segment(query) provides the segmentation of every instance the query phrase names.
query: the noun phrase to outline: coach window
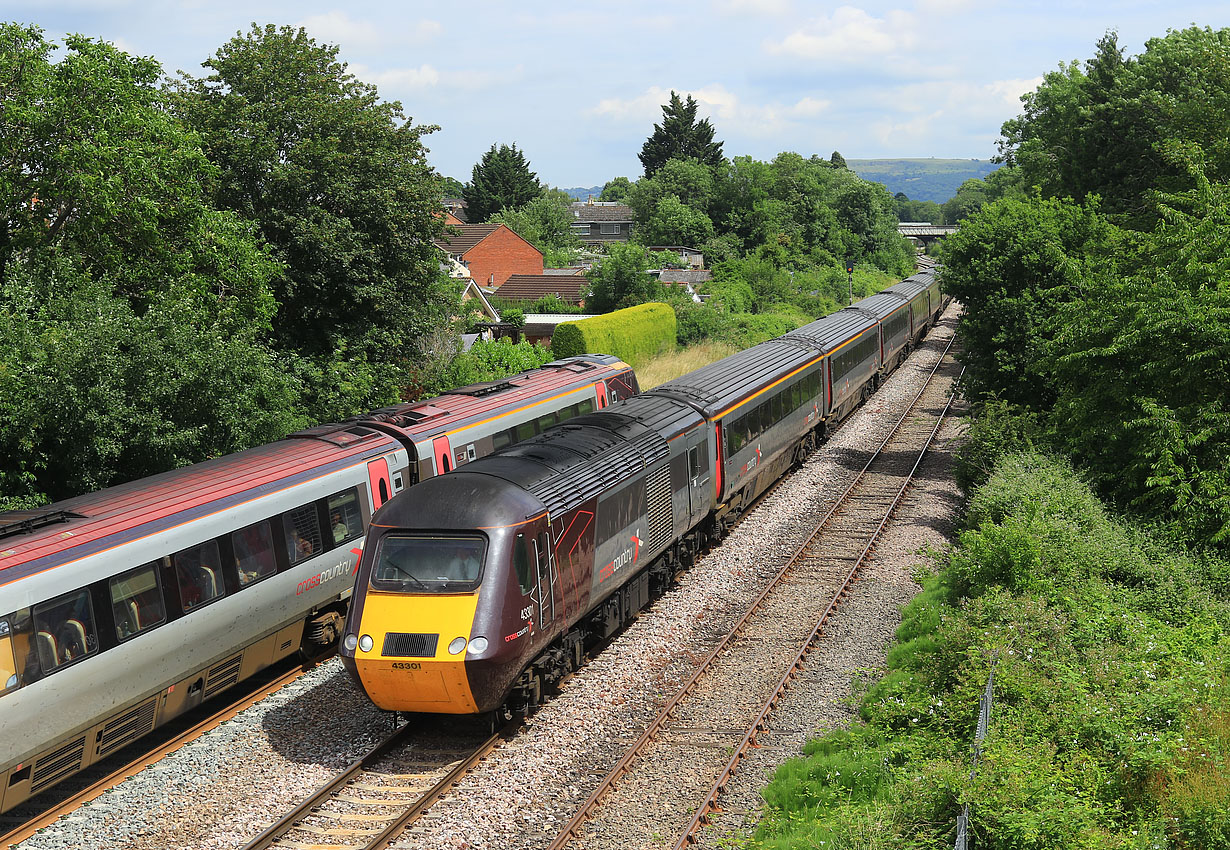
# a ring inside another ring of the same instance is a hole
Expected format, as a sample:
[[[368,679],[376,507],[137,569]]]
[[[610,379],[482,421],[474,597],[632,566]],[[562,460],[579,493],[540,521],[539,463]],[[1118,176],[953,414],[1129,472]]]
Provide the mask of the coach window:
[[[526,440],[535,435],[536,432],[533,420],[521,423],[516,426],[514,434],[516,441],[519,442]]]
[[[117,639],[121,641],[164,622],[166,618],[163,598],[158,579],[157,561],[128,571],[109,580],[109,588]]]
[[[553,412],[546,415],[539,417],[537,421],[537,428],[540,433],[548,429],[556,424],[556,414]]]
[[[268,521],[261,521],[231,533],[231,540],[240,586],[245,586],[276,572],[276,564],[273,535]]]
[[[210,541],[178,552],[172,557],[179,586],[181,609],[186,612],[221,596],[225,593],[222,576],[218,545],[216,541]]]
[[[0,693],[3,693],[17,686],[19,680],[13,652],[11,629],[8,620],[0,620]]]
[[[575,415],[585,415],[593,412],[593,399],[586,399],[575,405],[577,411]]]
[[[88,591],[82,589],[33,608],[35,639],[38,657],[44,674],[78,660],[96,651],[98,646],[92,607]]]
[[[502,431],[493,435],[493,449],[499,449],[512,444],[513,440],[511,431]]]
[[[357,487],[329,496],[327,502],[331,534],[334,547],[361,536],[364,531],[362,514],[360,508]]]
[[[282,516],[288,557],[291,563],[295,564],[320,553],[323,549],[321,532],[315,503],[312,503],[287,512]]]

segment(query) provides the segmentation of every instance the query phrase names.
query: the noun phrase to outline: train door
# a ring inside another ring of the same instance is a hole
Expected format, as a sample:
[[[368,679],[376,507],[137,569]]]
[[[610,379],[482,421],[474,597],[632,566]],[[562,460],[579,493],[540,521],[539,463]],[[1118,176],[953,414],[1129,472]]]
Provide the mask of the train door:
[[[595,384],[596,398],[596,409],[604,409],[608,404],[607,388],[604,381],[600,381]]]
[[[687,435],[686,440],[688,464],[690,512],[693,522],[707,513],[711,504],[709,483],[711,479],[710,460],[706,438],[708,429],[703,425],[695,428]]]
[[[388,460],[384,458],[379,458],[368,463],[370,489],[373,513],[383,505],[392,495],[391,481]]]
[[[438,436],[433,441],[433,452],[435,460],[436,474],[440,475],[452,470],[453,466],[451,449],[448,436]]]

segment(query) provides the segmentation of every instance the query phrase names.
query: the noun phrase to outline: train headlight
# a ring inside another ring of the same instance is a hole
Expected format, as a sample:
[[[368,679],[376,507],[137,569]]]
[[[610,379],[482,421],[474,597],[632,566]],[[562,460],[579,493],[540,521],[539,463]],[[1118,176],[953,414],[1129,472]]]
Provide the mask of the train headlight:
[[[358,643],[359,648],[364,652],[368,652],[372,650],[374,643],[371,636],[365,634],[360,637]]]
[[[480,654],[488,648],[488,640],[484,637],[479,636],[472,639],[469,644],[469,653],[476,655]]]
[[[457,637],[448,644],[448,650],[450,654],[455,655],[459,654],[464,651],[467,645],[467,640],[463,637]]]
[[[358,644],[358,637],[353,634],[348,634],[344,637],[343,644],[344,649],[350,652],[354,651]]]

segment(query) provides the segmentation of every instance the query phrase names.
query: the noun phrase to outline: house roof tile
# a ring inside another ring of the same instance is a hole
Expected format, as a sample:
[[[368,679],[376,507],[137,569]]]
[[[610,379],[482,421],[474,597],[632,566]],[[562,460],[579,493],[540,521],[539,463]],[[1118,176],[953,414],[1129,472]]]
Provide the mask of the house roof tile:
[[[532,301],[547,295],[556,294],[565,302],[579,304],[589,281],[582,276],[550,275],[513,275],[495,291],[496,296],[503,298]]]
[[[435,245],[451,255],[463,255],[492,234],[501,225],[495,224],[464,224],[454,226],[458,233],[457,235],[445,235],[432,241]]]

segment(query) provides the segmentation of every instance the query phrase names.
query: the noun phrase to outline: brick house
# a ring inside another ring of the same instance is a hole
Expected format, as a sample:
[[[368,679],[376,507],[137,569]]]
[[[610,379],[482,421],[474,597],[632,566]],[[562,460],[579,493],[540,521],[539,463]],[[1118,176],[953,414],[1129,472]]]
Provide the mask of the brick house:
[[[500,287],[511,275],[543,275],[543,254],[530,243],[503,224],[465,224],[454,225],[457,235],[444,235],[433,242],[451,259],[465,267],[476,284],[484,288]]]
[[[578,202],[570,204],[570,211],[572,215],[572,231],[588,246],[627,242],[630,238],[634,221],[634,214],[631,207],[613,202],[599,202],[591,200],[584,202]]]

